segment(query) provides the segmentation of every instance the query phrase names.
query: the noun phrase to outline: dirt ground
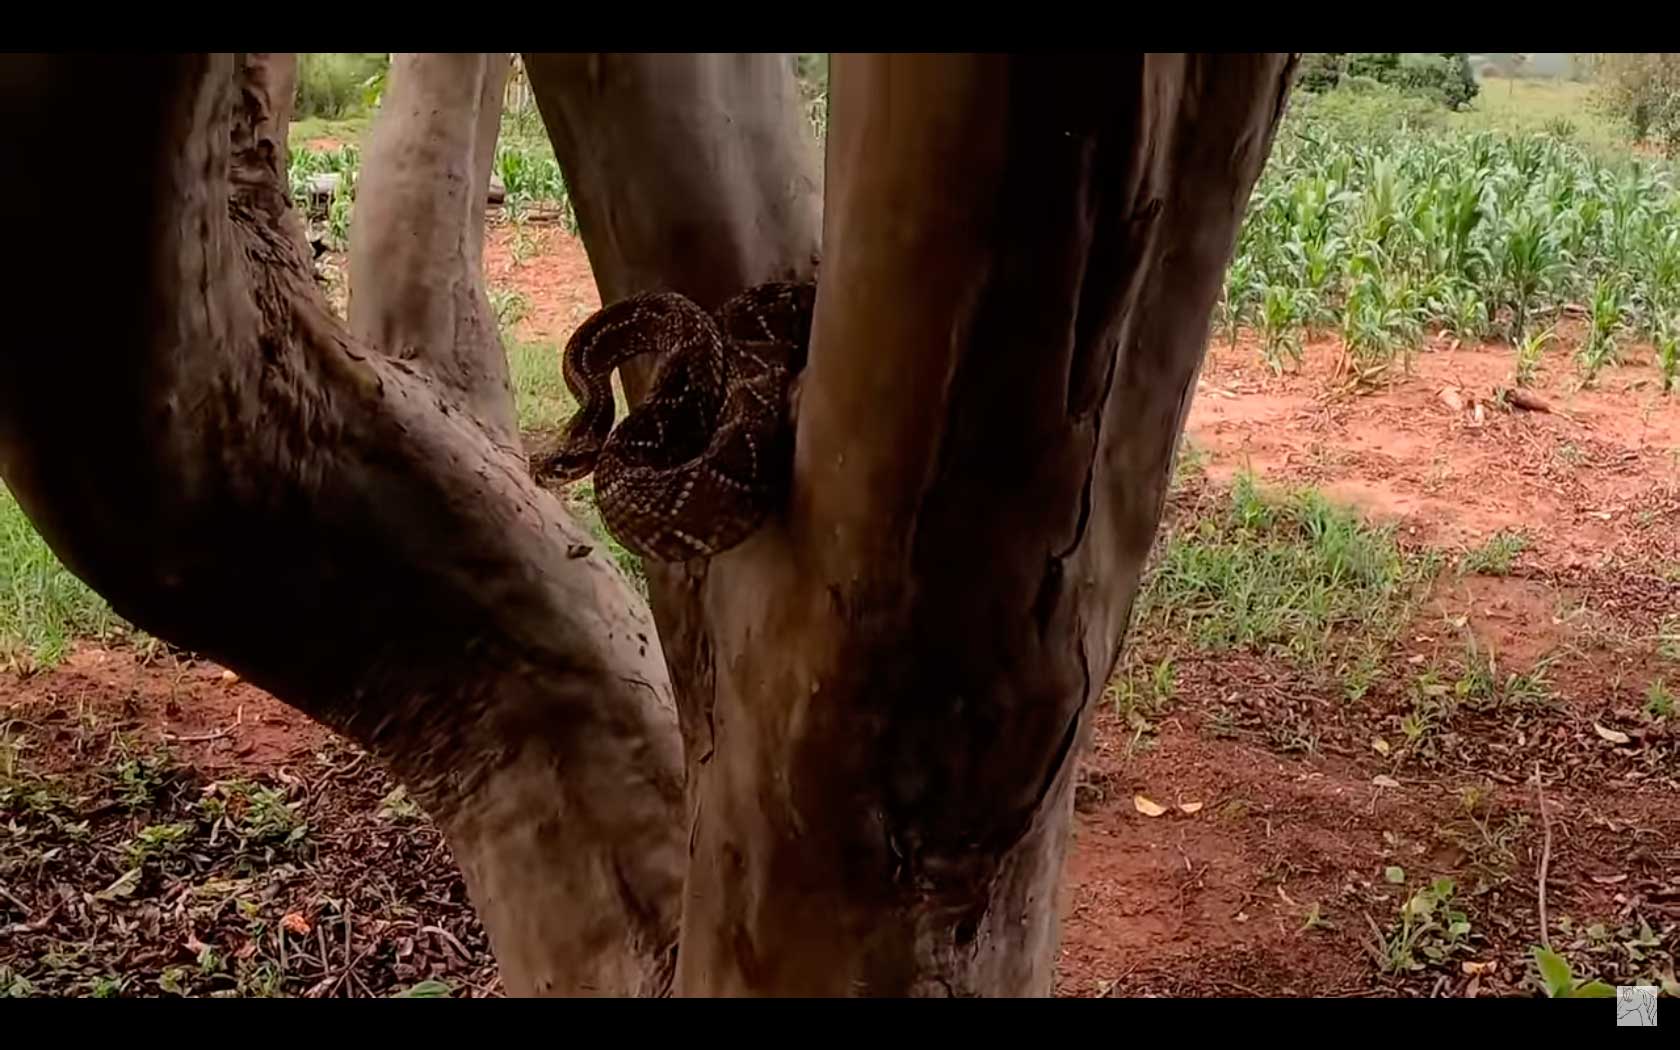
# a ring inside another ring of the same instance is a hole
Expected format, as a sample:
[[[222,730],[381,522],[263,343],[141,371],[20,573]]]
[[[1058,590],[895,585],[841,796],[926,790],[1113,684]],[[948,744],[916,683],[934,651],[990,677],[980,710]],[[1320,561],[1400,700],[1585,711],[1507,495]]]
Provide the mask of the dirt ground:
[[[1395,527],[1403,545],[1455,557],[1505,533],[1526,540],[1502,574],[1443,572],[1357,703],[1333,683],[1268,656],[1199,653],[1179,638],[1143,635],[1131,643],[1143,657],[1175,660],[1174,696],[1145,724],[1109,703],[1100,708],[1077,794],[1078,829],[1064,884],[1064,933],[1057,985],[1059,995],[1534,995],[1531,948],[1541,940],[1538,870],[1544,860],[1551,943],[1583,974],[1618,983],[1671,980],[1680,943],[1680,716],[1651,714],[1653,682],[1680,682],[1680,459],[1680,416],[1641,354],[1580,391],[1565,351],[1554,349],[1533,391],[1551,410],[1508,410],[1494,392],[1510,383],[1511,350],[1435,340],[1380,392],[1338,392],[1335,345],[1310,344],[1298,374],[1273,375],[1248,343],[1213,346],[1188,427],[1203,486],[1217,488],[1243,468],[1278,486],[1309,485]],[[277,786],[309,822],[310,843],[240,916],[202,915],[181,905],[226,858],[179,864],[164,882],[113,902],[107,883],[120,869],[47,861],[0,884],[0,984],[39,954],[110,934],[128,953],[65,970],[84,984],[36,979],[40,991],[94,990],[101,967],[136,972],[124,994],[155,994],[161,969],[203,965],[203,953],[283,960],[278,988],[296,994],[385,994],[434,977],[459,994],[495,994],[494,968],[445,850],[421,817],[393,818],[392,784],[346,745],[257,690],[202,662],[124,646],[82,649],[60,669],[0,683],[0,741],[30,739],[12,761],[67,776],[100,748],[166,748],[200,797],[231,780]],[[519,291],[529,303],[518,337],[559,343],[597,303],[582,247],[557,227],[494,228],[486,262],[491,287]],[[1461,670],[1468,645],[1515,697],[1517,683],[1544,684],[1523,702],[1461,707],[1417,748],[1393,746],[1418,726],[1422,669]],[[228,964],[193,989],[251,989]],[[148,816],[116,803],[105,818],[127,836]],[[96,901],[129,910],[102,920]]]

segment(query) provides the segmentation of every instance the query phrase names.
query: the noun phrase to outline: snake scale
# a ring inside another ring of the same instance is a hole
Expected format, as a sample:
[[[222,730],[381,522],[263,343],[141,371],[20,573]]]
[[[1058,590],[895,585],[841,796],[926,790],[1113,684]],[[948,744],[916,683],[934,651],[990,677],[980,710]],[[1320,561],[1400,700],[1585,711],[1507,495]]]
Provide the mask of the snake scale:
[[[793,378],[805,365],[815,293],[812,283],[776,282],[748,288],[711,314],[683,295],[665,292],[640,294],[600,309],[579,327],[562,352],[562,376],[580,406],[567,424],[560,446],[539,469],[540,476],[571,482],[593,472],[596,506],[606,527],[626,548],[646,558],[667,562],[710,557],[743,542],[783,501],[791,472],[793,436],[789,399]],[[657,359],[649,394],[616,427],[611,371],[646,353]]]

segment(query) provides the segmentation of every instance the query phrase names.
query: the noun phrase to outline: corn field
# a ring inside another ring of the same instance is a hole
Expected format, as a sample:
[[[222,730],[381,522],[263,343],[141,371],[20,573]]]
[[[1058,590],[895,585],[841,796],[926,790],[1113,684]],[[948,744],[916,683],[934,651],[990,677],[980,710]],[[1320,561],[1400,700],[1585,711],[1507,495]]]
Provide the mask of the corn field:
[[[1474,340],[1501,338],[1536,355],[1564,313],[1585,319],[1578,363],[1588,382],[1631,341],[1653,344],[1661,360],[1672,359],[1680,317],[1680,199],[1667,165],[1603,159],[1571,141],[1568,127],[1526,134],[1472,133],[1371,122],[1315,121],[1310,100],[1289,114],[1255,193],[1224,288],[1218,321],[1234,343],[1239,328],[1251,330],[1274,370],[1298,359],[1303,337],[1338,335],[1361,376],[1379,376],[1398,357],[1404,362],[1430,329]]]

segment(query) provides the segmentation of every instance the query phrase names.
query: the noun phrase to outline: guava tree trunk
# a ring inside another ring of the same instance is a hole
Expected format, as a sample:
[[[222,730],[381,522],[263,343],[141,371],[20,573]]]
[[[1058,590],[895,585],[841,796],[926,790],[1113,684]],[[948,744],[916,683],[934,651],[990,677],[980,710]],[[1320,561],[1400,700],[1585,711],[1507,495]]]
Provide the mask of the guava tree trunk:
[[[1284,56],[836,56],[826,180],[820,179],[786,62],[771,56],[525,56],[606,299],[664,286],[712,304],[752,282],[814,272],[821,214],[824,259],[812,351],[798,398],[796,465],[785,512],[743,546],[707,563],[653,569],[653,618],[553,497],[531,483],[515,445],[505,371],[479,283],[482,206],[505,56],[398,56],[360,186],[349,328],[322,304],[285,202],[283,101],[287,55],[14,58],[0,65],[0,110],[22,155],[70,155],[119,83],[127,109],[100,132],[111,163],[60,171],[61,193],[123,202],[112,210],[40,208],[41,169],[13,164],[0,173],[0,216],[37,257],[8,283],[14,336],[0,352],[0,472],[59,555],[141,627],[214,656],[388,760],[446,831],[515,994],[1041,994],[1049,990],[1073,761],[1117,650],[1160,505],[1223,266],[1284,99],[1291,64]],[[94,294],[99,328],[64,323]]]

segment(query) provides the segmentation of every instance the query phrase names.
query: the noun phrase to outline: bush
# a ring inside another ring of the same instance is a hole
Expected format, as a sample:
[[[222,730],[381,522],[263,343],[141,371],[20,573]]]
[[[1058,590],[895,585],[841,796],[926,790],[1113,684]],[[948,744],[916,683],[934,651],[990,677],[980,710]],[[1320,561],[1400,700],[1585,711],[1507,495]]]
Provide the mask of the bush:
[[[1311,92],[1324,92],[1338,87],[1357,92],[1368,92],[1378,85],[1385,85],[1432,100],[1451,109],[1458,109],[1469,103],[1480,89],[1472,73],[1467,53],[1310,53],[1303,56],[1297,78],[1298,87]]]
[[[336,119],[351,115],[363,107],[364,89],[370,80],[385,71],[390,60],[387,53],[299,53],[297,87],[294,118],[317,117]]]
[[[1637,140],[1648,141],[1661,146],[1669,156],[1680,156],[1680,53],[1612,53],[1597,55],[1593,64],[1597,73],[1599,103],[1610,115],[1627,123]]]
[[[1471,72],[1466,54],[1445,54],[1409,53],[1402,56],[1391,82],[1402,89],[1438,99],[1450,109],[1459,109],[1473,99],[1479,88]]]
[[[1298,65],[1296,83],[1298,89],[1311,92],[1322,92],[1335,88],[1340,80],[1345,53],[1304,53]]]

